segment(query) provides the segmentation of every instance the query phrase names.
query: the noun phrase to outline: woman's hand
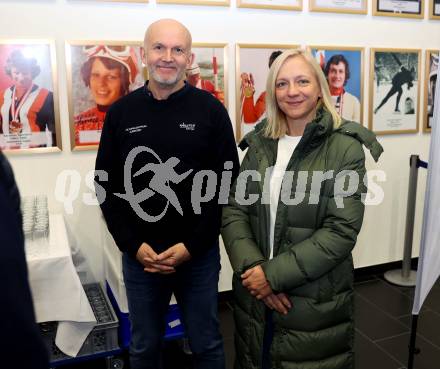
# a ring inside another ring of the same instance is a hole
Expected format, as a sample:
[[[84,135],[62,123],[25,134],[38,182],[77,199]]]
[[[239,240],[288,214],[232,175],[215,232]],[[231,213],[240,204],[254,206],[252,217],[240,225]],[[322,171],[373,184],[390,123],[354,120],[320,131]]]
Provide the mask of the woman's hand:
[[[270,285],[266,278],[263,270],[260,265],[258,265],[249,269],[241,275],[242,281],[242,285],[248,289],[250,293],[258,299],[262,299],[271,294],[272,294],[272,290]]]
[[[280,313],[286,315],[292,306],[291,303],[286,294],[282,293],[280,293],[276,295],[272,293],[264,298],[263,301],[266,305],[267,307]]]

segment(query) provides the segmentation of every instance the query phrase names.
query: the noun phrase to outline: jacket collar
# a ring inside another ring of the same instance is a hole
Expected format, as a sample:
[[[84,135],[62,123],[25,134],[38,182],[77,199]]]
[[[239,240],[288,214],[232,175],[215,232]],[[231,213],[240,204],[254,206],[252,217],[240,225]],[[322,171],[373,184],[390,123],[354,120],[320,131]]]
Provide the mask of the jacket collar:
[[[301,140],[297,147],[298,151],[304,155],[308,153],[320,145],[323,140],[332,133],[333,129],[333,122],[331,114],[321,107],[317,112],[317,113],[314,119],[309,123],[306,126]]]
[[[170,101],[174,101],[182,96],[183,96],[189,91],[192,86],[188,83],[185,80],[183,87],[169,95],[167,99],[157,100],[159,99],[154,98],[153,93],[149,90],[148,83],[149,85],[149,80],[147,80],[144,85],[143,89],[146,97],[150,101],[156,102],[161,104],[166,103]]]
[[[331,134],[333,128],[332,117],[327,111],[322,108],[317,111],[316,118],[306,125],[305,130],[297,149],[304,154],[307,153],[317,147],[325,137]],[[254,130],[246,135],[244,137],[239,144],[239,147],[243,150],[250,146],[260,143],[265,145],[276,154],[277,147],[276,144],[278,140],[268,138],[263,135],[263,131],[267,124],[267,120],[265,118],[263,121],[256,125]]]
[[[318,146],[319,146],[323,139],[332,134],[333,130],[333,122],[331,114],[321,107],[318,111],[314,120],[307,124],[302,138],[296,149],[303,155],[308,153]],[[381,144],[377,141],[376,136],[372,131],[355,122],[343,120],[341,126],[333,131],[343,134],[350,136],[354,138],[367,147],[376,163],[383,151]],[[256,125],[254,130],[246,135],[239,144],[240,149],[244,150],[249,146],[258,145],[260,142],[266,148],[272,158],[276,158],[277,144],[277,140],[275,140],[264,137],[263,130],[267,123],[266,118],[263,121]]]

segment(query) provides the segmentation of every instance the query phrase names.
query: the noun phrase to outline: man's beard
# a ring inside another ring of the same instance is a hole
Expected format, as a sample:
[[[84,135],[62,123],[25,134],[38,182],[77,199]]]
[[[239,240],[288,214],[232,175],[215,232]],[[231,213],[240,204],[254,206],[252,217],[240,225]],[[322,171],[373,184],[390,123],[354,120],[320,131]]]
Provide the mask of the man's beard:
[[[177,85],[177,83],[181,80],[182,80],[184,74],[184,70],[181,71],[176,73],[175,77],[167,78],[169,79],[163,78],[155,71],[154,67],[147,66],[147,70],[148,68],[149,77],[164,88],[171,88]]]

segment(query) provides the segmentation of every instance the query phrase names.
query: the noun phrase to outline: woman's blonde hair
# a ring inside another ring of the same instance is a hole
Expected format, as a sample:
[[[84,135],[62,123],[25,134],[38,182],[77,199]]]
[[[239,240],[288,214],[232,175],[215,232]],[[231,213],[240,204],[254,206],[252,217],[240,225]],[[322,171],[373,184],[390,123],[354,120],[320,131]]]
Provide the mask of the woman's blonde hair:
[[[333,119],[333,129],[339,128],[341,121],[341,117],[334,108],[327,81],[320,66],[308,50],[297,48],[299,49],[290,49],[285,51],[275,59],[269,71],[266,86],[266,110],[267,124],[264,130],[264,136],[275,139],[285,136],[287,129],[287,122],[286,117],[279,107],[276,99],[275,90],[276,81],[279,71],[287,59],[295,57],[302,57],[312,69],[319,85],[322,96],[317,103],[317,108],[323,106],[331,115]]]

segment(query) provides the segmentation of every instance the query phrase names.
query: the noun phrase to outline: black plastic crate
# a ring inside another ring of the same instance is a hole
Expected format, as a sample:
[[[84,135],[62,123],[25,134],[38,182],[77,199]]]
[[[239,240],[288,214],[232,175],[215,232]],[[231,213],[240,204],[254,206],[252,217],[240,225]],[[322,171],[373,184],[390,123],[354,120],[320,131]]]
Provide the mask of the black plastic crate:
[[[77,356],[77,357],[90,355],[114,350],[119,348],[118,343],[118,320],[111,305],[101,287],[99,283],[83,285],[86,294],[95,316],[97,323],[86,339]],[[65,359],[70,357],[58,349],[55,344],[55,339],[58,322],[47,322],[39,324],[45,343],[49,351],[50,357],[50,361],[54,362]]]

